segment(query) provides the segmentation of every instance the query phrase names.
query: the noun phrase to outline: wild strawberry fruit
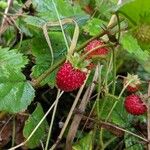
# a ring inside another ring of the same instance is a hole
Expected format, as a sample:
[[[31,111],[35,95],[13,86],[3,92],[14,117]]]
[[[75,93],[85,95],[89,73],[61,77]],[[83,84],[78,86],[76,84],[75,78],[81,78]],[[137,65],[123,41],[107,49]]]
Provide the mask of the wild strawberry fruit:
[[[91,58],[96,56],[107,55],[109,51],[108,50],[106,47],[100,48],[95,49],[97,50],[92,51],[92,49],[97,48],[95,47],[101,46],[105,44],[103,41],[99,40],[95,40],[91,41],[85,48],[84,51],[85,53],[90,52],[87,57],[87,58]]]
[[[130,82],[126,89],[128,92],[135,92],[139,90],[141,83],[140,78],[139,80],[138,75],[132,75],[128,73],[127,77],[125,77],[124,82],[124,86],[129,82],[131,81],[131,84]]]
[[[83,84],[85,79],[86,79],[86,72],[84,72],[79,69],[74,68],[72,64],[69,62],[65,62],[60,68],[57,73],[56,78],[56,83],[58,88],[66,92],[68,92],[78,89]]]
[[[146,105],[145,105],[140,97],[140,96],[133,94],[130,95],[125,98],[124,105],[127,112],[133,115],[140,115],[144,114],[147,110],[147,109]]]

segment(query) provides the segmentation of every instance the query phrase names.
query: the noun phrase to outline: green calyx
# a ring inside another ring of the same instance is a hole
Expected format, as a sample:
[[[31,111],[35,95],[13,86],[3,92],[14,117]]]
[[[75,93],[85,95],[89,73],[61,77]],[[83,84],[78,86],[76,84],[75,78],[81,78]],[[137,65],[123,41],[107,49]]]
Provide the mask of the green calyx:
[[[81,55],[77,54],[79,53],[74,53],[73,55],[69,56],[67,56],[67,59],[72,65],[75,69],[80,69],[82,71],[87,71],[86,67],[87,69],[87,67],[90,63],[90,61],[85,59],[84,60],[80,59],[82,58]]]

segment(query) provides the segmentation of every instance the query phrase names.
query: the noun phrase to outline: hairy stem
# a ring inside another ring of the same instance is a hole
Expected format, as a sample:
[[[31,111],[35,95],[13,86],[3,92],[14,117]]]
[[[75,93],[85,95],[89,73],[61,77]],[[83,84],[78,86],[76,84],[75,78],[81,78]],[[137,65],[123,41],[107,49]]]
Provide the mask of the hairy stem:
[[[48,76],[51,74],[49,73],[51,73],[57,68],[64,62],[65,62],[66,58],[64,57],[61,59],[51,67],[42,74],[36,79],[32,80],[31,82],[33,86],[33,87],[37,88],[36,87],[40,86],[40,84],[42,81],[43,80]],[[102,32],[91,38],[85,42],[81,45],[79,46],[81,47],[76,48],[75,51],[78,52],[82,50],[87,44],[97,38],[104,36],[104,35],[108,33],[107,32],[106,30]],[[114,28],[117,24],[118,23],[115,23],[111,25],[111,27],[110,25],[108,29],[110,29]]]

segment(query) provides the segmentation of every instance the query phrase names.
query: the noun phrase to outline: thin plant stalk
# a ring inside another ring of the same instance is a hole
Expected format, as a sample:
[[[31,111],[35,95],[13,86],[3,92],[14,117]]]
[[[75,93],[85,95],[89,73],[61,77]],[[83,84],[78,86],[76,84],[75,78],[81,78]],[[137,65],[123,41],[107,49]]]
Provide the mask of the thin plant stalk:
[[[47,24],[45,24],[42,29],[43,29],[44,36],[46,40],[50,50],[51,56],[51,65],[49,66],[52,66],[54,62],[54,55],[53,50],[50,39],[48,33],[47,28]]]
[[[113,46],[111,45],[113,44],[109,45],[111,44],[103,44],[105,45],[100,45],[94,48],[87,52],[81,57],[81,61],[82,61],[91,53],[95,51],[100,48],[109,47]]]
[[[67,49],[68,51],[69,49],[69,45],[64,31],[61,21],[58,10],[57,9],[56,5],[54,1],[55,0],[52,0],[53,5],[58,19],[59,21],[59,22],[62,32],[64,39]]]
[[[115,94],[116,84],[116,53],[114,49],[112,47],[113,60],[113,81],[112,94],[114,95]]]
[[[107,122],[95,119],[96,118],[90,118],[84,115],[83,114],[83,118],[85,118],[89,119],[89,120],[94,122],[98,124],[105,125],[109,125],[114,127],[119,130],[134,136],[135,137],[136,137],[146,142],[148,142],[148,139],[144,138],[145,137],[139,136],[139,135],[125,129],[120,127]]]
[[[51,121],[48,134],[46,143],[45,150],[49,149],[48,148],[49,142],[51,135],[51,133],[54,121],[56,113],[57,107],[59,101],[59,97],[63,94],[63,90],[61,93],[60,90],[58,90],[57,97],[55,103],[56,101],[54,108]]]
[[[130,82],[126,82],[128,83],[124,86],[117,99],[119,100],[121,97],[123,93],[129,84],[135,80],[132,79],[130,80],[128,81]],[[112,112],[116,106],[118,102],[119,101],[115,101],[115,102],[110,111],[105,120],[107,122],[108,121],[110,117]]]
[[[100,100],[101,86],[101,77],[102,65],[101,67],[99,63],[98,65],[99,69],[99,75],[100,73],[98,80],[98,92],[96,100],[96,107],[98,119],[100,119],[100,115],[101,115],[99,110],[100,106]],[[101,130],[99,136],[100,142],[100,146],[102,150],[104,146],[103,140],[101,132],[102,134]],[[101,129],[102,131],[102,128]]]
[[[115,137],[113,137],[107,141],[104,145],[104,149],[107,149],[105,148],[113,142],[113,141],[117,139],[116,135]]]
[[[96,84],[95,86],[95,83],[98,79],[99,73],[99,69],[97,64],[95,71],[91,84],[89,85],[84,94],[79,105],[77,109],[84,113],[87,105],[90,99],[92,93],[95,88]],[[69,150],[71,149],[73,141],[76,135],[78,127],[79,127],[80,122],[82,118],[82,116],[79,112],[79,114],[75,114],[73,118],[72,122],[70,126],[66,140],[66,149]]]
[[[98,65],[99,72],[98,83],[98,92],[96,100],[97,108],[97,114],[99,119],[100,117],[99,106],[99,102],[101,90],[101,76],[102,68],[103,66],[101,64],[101,67],[99,63]]]

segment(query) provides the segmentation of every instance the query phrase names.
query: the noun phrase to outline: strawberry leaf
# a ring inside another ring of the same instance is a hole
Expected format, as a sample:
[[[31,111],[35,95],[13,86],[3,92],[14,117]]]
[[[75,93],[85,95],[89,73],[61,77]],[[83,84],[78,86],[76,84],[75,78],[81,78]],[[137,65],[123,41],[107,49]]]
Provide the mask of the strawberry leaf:
[[[125,127],[127,122],[125,121],[128,119],[127,115],[128,115],[124,108],[123,102],[123,98],[121,98],[118,102],[113,112],[112,113],[109,121],[110,121],[115,124],[119,125],[123,127]],[[99,113],[99,115],[101,118],[101,119],[105,120],[108,116],[108,115],[110,112],[112,108],[112,107],[114,104],[118,99],[116,99],[108,95],[107,99],[102,99],[102,100],[99,106],[99,111],[96,113]]]
[[[100,27],[104,26],[102,25],[106,23],[105,22],[101,20],[96,18],[92,18],[92,19],[87,22],[87,23],[83,28],[85,32],[89,33],[89,35],[94,36],[101,32],[102,30],[102,28]]]
[[[126,132],[125,134],[125,139],[124,137],[125,141],[125,145],[126,149],[131,150],[144,150],[143,146],[141,145],[143,144],[141,144],[139,139],[133,136],[129,136]]]
[[[5,111],[11,113],[18,113],[16,112],[24,111],[34,98],[34,90],[29,82],[25,80],[27,79],[25,77],[22,73],[21,70],[25,65],[27,63],[27,59],[20,53],[19,53],[15,50],[10,50],[7,48],[1,48],[0,51],[0,92],[1,90],[0,99],[0,111]]]
[[[53,5],[52,0],[33,0],[33,5],[36,9],[38,13],[38,16],[49,21],[49,20],[53,21],[51,20],[58,20],[57,17],[56,10],[55,12],[54,3]],[[82,10],[78,4],[75,4],[73,7],[70,2],[62,0],[55,0],[54,2],[55,4],[60,17],[61,18],[77,16],[81,16],[86,14],[82,11]]]
[[[11,50],[8,49],[10,48],[1,48],[0,46],[0,66],[9,65],[19,71],[24,67],[25,67],[25,66],[28,62],[27,58],[24,56],[23,55],[23,54],[17,52],[17,49]]]
[[[41,119],[43,118],[44,114],[42,107],[39,103],[38,103],[36,108],[33,113],[32,113],[28,119],[27,121],[26,119],[25,125],[23,130],[23,134],[25,138],[28,138],[31,133],[35,128]],[[32,149],[40,145],[40,141],[41,143],[45,138],[46,129],[48,128],[48,124],[47,124],[46,120],[44,120],[36,131],[27,144],[28,148],[31,148]]]
[[[135,58],[138,62],[139,63],[142,65],[147,72],[150,72],[150,62],[149,64],[150,57],[150,53],[146,50],[142,50],[140,46],[139,47],[137,40],[129,33],[127,33],[123,35],[120,41],[120,42],[125,50],[129,53],[131,57]]]
[[[1,90],[0,99],[0,111],[5,111],[11,113],[15,113],[20,112],[26,110],[29,104],[30,104],[34,97],[34,90],[29,82],[27,81],[26,80],[23,74],[20,72],[15,71],[15,69],[8,66],[0,66],[0,92]]]
[[[32,50],[34,57],[35,55],[36,64],[32,69],[32,77],[35,78],[39,77],[41,74],[49,68],[50,68],[51,63],[52,59],[51,55],[50,50],[45,40],[45,38],[36,38],[32,40]],[[65,56],[66,51],[66,47],[63,38],[62,33],[58,32],[52,32],[50,35],[50,37],[52,45],[54,57],[54,64],[60,59]],[[53,87],[55,84],[55,78],[56,70],[52,72],[46,79],[42,81],[41,85],[48,84]]]
[[[93,135],[94,137],[93,133],[94,134],[92,130],[91,132],[90,132],[83,137],[81,139],[77,144],[76,142],[73,146],[73,150],[92,150],[93,148],[93,144],[92,146],[93,140]]]
[[[124,3],[117,8],[117,12],[118,12],[124,16],[130,21],[134,24],[136,25],[137,24],[141,22],[139,21],[145,22],[150,21],[150,16],[149,18],[150,12],[150,1],[148,0],[130,0],[132,1],[128,1]]]

